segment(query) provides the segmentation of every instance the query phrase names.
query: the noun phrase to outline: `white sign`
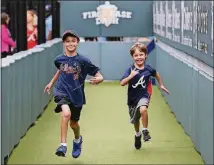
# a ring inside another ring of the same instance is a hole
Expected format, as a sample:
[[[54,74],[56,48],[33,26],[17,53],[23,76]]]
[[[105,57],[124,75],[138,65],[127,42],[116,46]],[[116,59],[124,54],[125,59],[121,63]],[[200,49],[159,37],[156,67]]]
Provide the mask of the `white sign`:
[[[98,8],[97,6],[97,11],[93,11],[85,12],[82,13],[83,17],[83,19],[92,19],[92,18],[96,20],[96,25],[104,24],[107,28],[108,27],[112,24],[119,24],[119,18],[130,19],[132,15],[132,12],[126,11],[119,11],[117,7],[114,5],[110,4],[110,2],[108,1],[106,1],[105,4],[101,5]]]

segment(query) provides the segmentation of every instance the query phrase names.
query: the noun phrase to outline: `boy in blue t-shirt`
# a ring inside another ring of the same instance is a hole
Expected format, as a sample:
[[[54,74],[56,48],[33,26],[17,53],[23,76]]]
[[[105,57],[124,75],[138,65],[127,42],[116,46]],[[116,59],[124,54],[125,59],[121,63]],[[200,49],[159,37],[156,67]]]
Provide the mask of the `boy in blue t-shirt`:
[[[99,72],[99,68],[92,64],[90,60],[77,53],[77,47],[80,40],[78,36],[74,32],[70,31],[66,31],[63,35],[62,39],[64,47],[64,54],[60,55],[55,59],[54,63],[58,70],[54,77],[46,87],[45,86],[44,92],[49,92],[56,81],[54,89],[54,99],[57,104],[55,111],[57,113],[62,112],[61,129],[61,143],[59,147],[56,151],[56,155],[61,156],[65,156],[67,149],[67,143],[66,145],[67,136],[68,124],[70,120],[70,126],[74,133],[75,138],[73,142],[73,147],[72,156],[75,158],[79,157],[81,153],[82,137],[80,134],[80,127],[78,123],[83,105],[86,104],[84,89],[84,85],[85,81],[87,75],[94,76],[90,81],[91,84],[100,84],[103,80],[103,76]]]
[[[134,62],[134,64],[127,69],[122,77],[120,82],[121,86],[126,86],[124,85],[128,84],[128,99],[127,103],[129,108],[130,122],[135,125],[134,126],[136,132],[135,139],[135,144],[134,144],[136,149],[140,149],[141,147],[141,139],[140,122],[140,118],[142,118],[143,132],[142,130],[144,141],[147,141],[151,139],[148,129],[147,130],[148,124],[148,115],[147,111],[149,104],[151,93],[151,82],[150,78],[154,76],[157,80],[162,90],[169,94],[169,92],[164,86],[159,73],[157,73],[155,69],[145,63],[147,56],[148,52],[147,51],[147,47],[143,44],[139,43],[135,43],[132,47],[131,46],[130,53],[133,58]]]

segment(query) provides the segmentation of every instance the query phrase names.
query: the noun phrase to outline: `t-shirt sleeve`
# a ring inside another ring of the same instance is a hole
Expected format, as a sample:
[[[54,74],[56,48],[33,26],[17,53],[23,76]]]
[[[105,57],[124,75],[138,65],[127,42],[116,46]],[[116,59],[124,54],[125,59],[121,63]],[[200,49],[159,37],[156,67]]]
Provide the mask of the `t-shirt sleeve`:
[[[89,59],[86,59],[85,62],[85,67],[86,65],[85,69],[86,73],[91,76],[95,76],[96,73],[100,70],[99,67],[98,67],[93,64],[92,63]]]
[[[125,78],[129,76],[131,72],[131,67],[130,67],[127,69],[126,70],[123,75],[121,79],[119,80],[121,81]]]
[[[57,69],[60,69],[60,64],[62,63],[60,63],[58,58],[55,58],[54,63]]]
[[[150,72],[152,77],[155,77],[157,73],[155,69],[152,67],[148,65],[148,68]]]

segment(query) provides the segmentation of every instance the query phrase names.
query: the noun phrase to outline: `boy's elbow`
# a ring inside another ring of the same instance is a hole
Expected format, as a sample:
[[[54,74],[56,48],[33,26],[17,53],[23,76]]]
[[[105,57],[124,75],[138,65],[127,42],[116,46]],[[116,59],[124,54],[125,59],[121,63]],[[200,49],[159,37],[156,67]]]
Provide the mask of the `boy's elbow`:
[[[157,71],[155,77],[158,78],[156,77],[160,77],[159,71],[158,73]]]

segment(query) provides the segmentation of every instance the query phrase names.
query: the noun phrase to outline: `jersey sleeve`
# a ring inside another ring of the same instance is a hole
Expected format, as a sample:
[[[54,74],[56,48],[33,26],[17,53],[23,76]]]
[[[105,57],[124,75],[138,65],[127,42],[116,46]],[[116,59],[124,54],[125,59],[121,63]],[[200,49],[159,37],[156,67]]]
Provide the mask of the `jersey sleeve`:
[[[91,76],[95,76],[96,73],[100,70],[99,67],[95,66],[89,59],[85,59],[85,70],[87,74]]]
[[[54,63],[57,69],[60,69],[60,63],[57,58],[54,60]]]
[[[61,61],[60,59],[62,58],[61,54],[60,56],[57,56],[54,61],[55,67],[58,69],[60,69],[61,64],[60,60]]]
[[[131,72],[131,67],[130,67],[127,69],[126,70],[123,75],[121,79],[119,80],[121,81],[125,78],[129,76]]]

